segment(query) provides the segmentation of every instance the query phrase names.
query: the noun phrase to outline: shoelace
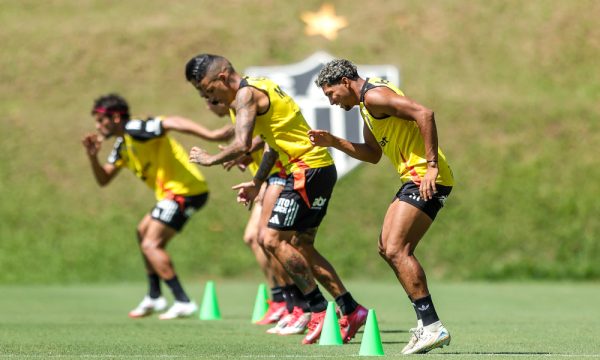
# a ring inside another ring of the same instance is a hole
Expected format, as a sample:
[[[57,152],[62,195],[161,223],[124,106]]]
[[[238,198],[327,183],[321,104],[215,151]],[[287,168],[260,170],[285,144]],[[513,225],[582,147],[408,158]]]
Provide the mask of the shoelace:
[[[420,340],[423,334],[424,328],[422,327],[418,328],[415,328],[409,330],[417,340]],[[413,330],[414,329],[414,332]]]

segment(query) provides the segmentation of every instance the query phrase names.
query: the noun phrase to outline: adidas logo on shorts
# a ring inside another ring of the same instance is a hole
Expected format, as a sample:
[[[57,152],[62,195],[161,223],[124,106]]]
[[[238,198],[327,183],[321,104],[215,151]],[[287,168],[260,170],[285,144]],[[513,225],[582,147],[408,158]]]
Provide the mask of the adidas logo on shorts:
[[[276,224],[274,225],[278,225],[280,224],[279,219],[277,215],[273,215],[269,221],[269,223]]]

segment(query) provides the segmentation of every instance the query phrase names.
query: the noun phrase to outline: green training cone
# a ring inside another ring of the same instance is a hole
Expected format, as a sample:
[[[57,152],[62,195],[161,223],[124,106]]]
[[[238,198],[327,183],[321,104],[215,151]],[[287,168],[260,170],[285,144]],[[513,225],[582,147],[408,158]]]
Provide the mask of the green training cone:
[[[208,281],[206,284],[202,303],[199,316],[200,320],[220,320],[221,316],[218,304],[216,292],[215,285],[213,281]]]
[[[269,305],[268,302],[268,297],[266,285],[263,283],[261,283],[258,288],[258,291],[256,297],[252,318],[252,323],[256,323],[262,319],[268,310]]]
[[[327,308],[323,326],[320,337],[319,341],[319,345],[343,345],[340,329],[336,312],[335,311],[335,302],[329,302]]]
[[[362,338],[359,354],[361,356],[383,356],[384,354],[383,348],[382,344],[378,325],[375,312],[373,309],[369,309],[364,332]]]

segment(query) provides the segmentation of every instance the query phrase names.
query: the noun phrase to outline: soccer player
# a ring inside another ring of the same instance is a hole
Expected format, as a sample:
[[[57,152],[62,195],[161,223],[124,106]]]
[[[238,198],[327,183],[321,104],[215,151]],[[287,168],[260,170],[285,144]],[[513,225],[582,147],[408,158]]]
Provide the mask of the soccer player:
[[[391,267],[412,302],[419,322],[409,342],[402,350],[403,354],[423,353],[450,344],[450,335],[439,319],[430,296],[424,271],[413,251],[432,223],[451,191],[454,182],[452,172],[444,155],[439,147],[434,114],[431,110],[408,98],[397,88],[380,78],[359,78],[356,66],[347,60],[337,59],[330,62],[323,67],[315,81],[333,105],[337,105],[347,111],[358,105],[365,124],[363,130],[364,143],[353,143],[322,130],[312,130],[308,132],[312,144],[322,147],[334,147],[357,159],[377,164],[383,154],[389,157],[400,176],[402,185],[389,206],[384,219],[379,241],[379,253]]]
[[[190,153],[190,161],[206,166],[210,166],[231,160],[248,151],[251,146],[253,133],[259,134],[267,144],[259,169],[252,180],[232,187],[238,190],[238,201],[248,204],[256,197],[276,159],[280,160],[287,177],[285,187],[279,195],[270,215],[264,238],[264,246],[283,266],[307,299],[311,313],[307,334],[303,340],[303,344],[311,344],[317,341],[320,335],[327,306],[327,301],[316,284],[315,278],[335,297],[343,316],[340,320],[343,341],[349,341],[366,320],[367,310],[358,304],[346,289],[333,267],[314,247],[315,236],[326,211],[337,176],[333,160],[326,149],[312,146],[307,135],[309,127],[298,106],[278,85],[266,78],[242,77],[223,56],[202,54],[191,59],[186,66],[186,79],[207,99],[228,104],[236,113],[235,140],[216,155],[211,155],[201,148],[193,147]]]
[[[129,312],[129,317],[136,318],[147,316],[153,312],[166,309],[168,301],[162,296],[160,284],[161,279],[169,286],[175,299],[174,304],[158,318],[165,320],[188,316],[197,311],[197,304],[188,297],[176,274],[170,257],[165,248],[173,236],[181,230],[191,215],[205,205],[209,191],[204,178],[198,168],[187,161],[187,154],[180,144],[167,134],[171,130],[194,135],[204,139],[217,140],[226,139],[232,136],[231,126],[211,131],[188,119],[174,116],[166,117],[130,118],[129,107],[125,99],[117,94],[108,94],[95,100],[92,111],[98,133],[87,134],[82,141],[88,156],[97,183],[101,186],[107,185],[119,172],[121,168],[128,168],[149,187],[154,191],[157,203],[151,211],[143,217],[137,228],[137,235],[147,274],[149,286],[148,293],[136,308]],[[103,139],[116,136],[113,149],[104,165],[99,162],[98,155]]]
[[[262,186],[260,195],[254,200],[250,215],[243,236],[245,244],[250,247],[271,289],[271,300],[268,300],[268,309],[264,316],[256,324],[263,325],[277,323],[275,327],[266,332],[287,335],[304,331],[309,320],[309,316],[305,315],[303,309],[307,309],[306,303],[298,289],[282,267],[280,263],[271,258],[262,245],[261,237],[264,233],[263,229],[267,226],[269,212],[262,210],[272,208],[285,183],[285,178],[279,176],[280,163],[271,169],[268,179]],[[253,176],[258,169],[263,153],[264,143],[259,136],[253,138],[252,150],[234,160],[223,164],[226,170],[237,167],[244,172],[247,168]],[[207,108],[220,117],[230,116],[231,120],[235,123],[235,114],[227,105],[214,101],[207,101]],[[294,306],[299,308],[294,315]],[[271,188],[267,193],[267,186]]]

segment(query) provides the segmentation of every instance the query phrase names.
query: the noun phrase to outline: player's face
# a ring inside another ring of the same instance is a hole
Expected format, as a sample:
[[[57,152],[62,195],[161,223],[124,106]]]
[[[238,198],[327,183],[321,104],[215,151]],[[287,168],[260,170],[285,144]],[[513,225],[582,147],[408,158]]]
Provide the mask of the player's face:
[[[207,99],[207,108],[215,114],[220,117],[221,117],[225,116],[229,114],[229,108],[225,104],[218,102],[212,102]]]
[[[117,126],[111,117],[104,114],[98,113],[94,115],[96,122],[96,131],[106,138],[110,137],[116,133]]]
[[[347,111],[351,110],[355,104],[352,95],[349,90],[345,83],[341,82],[343,83],[332,85],[325,84],[322,88],[323,92],[328,98],[331,105],[337,105]]]
[[[213,77],[207,76],[200,81],[196,86],[200,93],[202,97],[206,98],[208,102],[213,103],[222,103],[228,106],[233,100],[234,96],[231,96],[231,89],[228,87],[226,74],[220,73]]]

